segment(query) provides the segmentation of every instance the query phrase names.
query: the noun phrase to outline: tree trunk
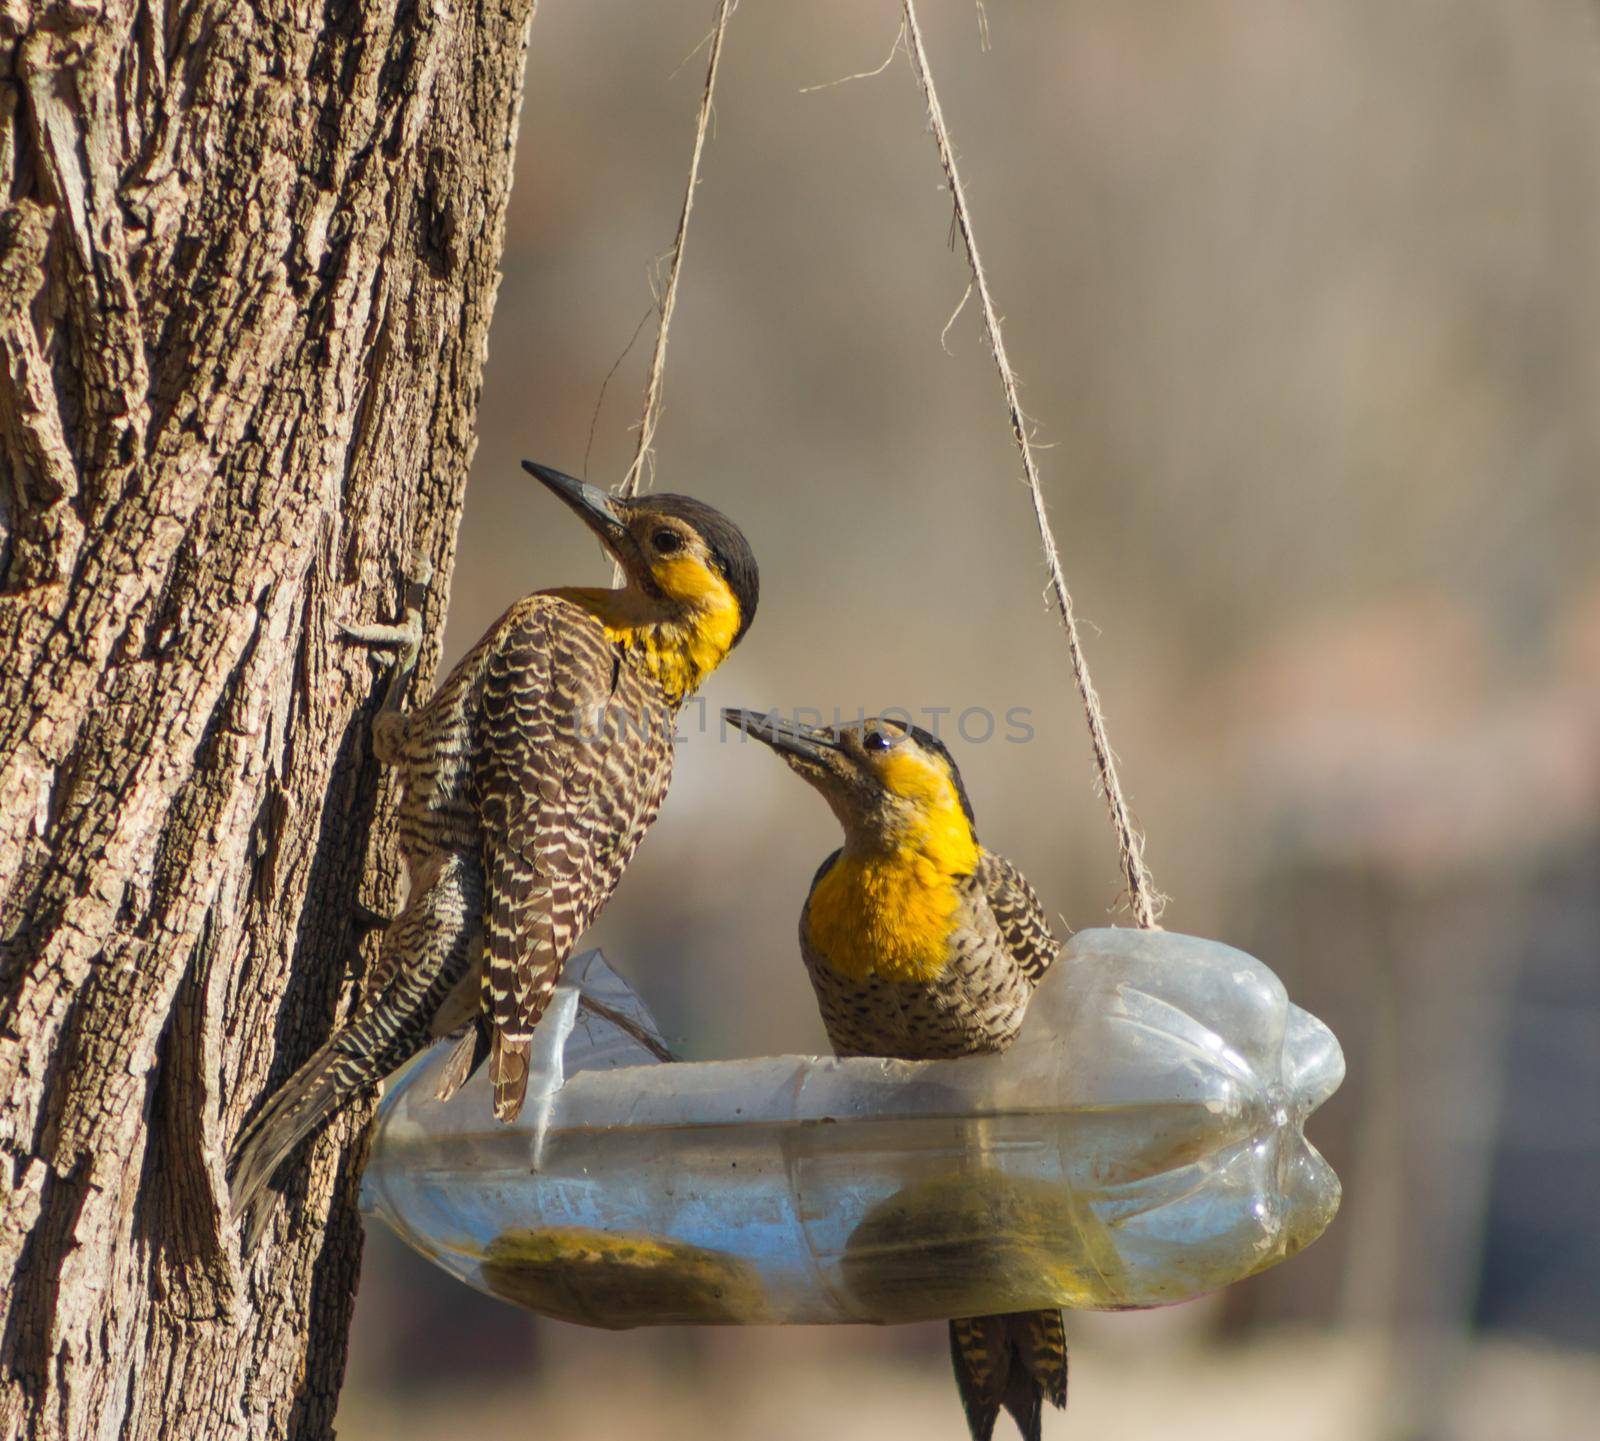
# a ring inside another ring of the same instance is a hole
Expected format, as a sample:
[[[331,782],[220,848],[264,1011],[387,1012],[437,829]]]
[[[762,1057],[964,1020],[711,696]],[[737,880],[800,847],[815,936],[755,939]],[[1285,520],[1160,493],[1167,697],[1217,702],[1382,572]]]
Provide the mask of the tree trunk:
[[[85,1],[57,6],[0,0],[0,1139],[0,1434],[41,1438],[329,1435],[361,1250],[353,1193],[364,1114],[348,1114],[303,1153],[262,1252],[243,1267],[226,1205],[225,1153],[249,1113],[326,1035],[353,997],[362,954],[356,903],[386,911],[394,901],[387,798],[366,737],[383,674],[334,622],[397,618],[402,561],[419,545],[436,561],[422,677],[435,661],[501,248],[531,0]]]

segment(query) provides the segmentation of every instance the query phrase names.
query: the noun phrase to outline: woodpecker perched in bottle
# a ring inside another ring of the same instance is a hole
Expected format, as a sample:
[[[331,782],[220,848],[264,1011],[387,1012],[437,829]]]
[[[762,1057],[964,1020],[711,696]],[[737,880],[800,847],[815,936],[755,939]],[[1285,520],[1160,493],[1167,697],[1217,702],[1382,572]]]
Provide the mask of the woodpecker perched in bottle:
[[[845,844],[821,863],[801,913],[799,945],[836,1055],[943,1059],[1004,1050],[1015,1038],[1036,985],[1061,949],[1035,893],[1013,864],[978,843],[972,808],[956,765],[947,748],[930,732],[883,717],[831,729],[795,724],[750,711],[726,710],[723,719],[771,747],[826,799],[844,830]],[[1039,1441],[1044,1400],[1063,1408],[1067,1390],[1067,1351],[1060,1309],[951,1320],[949,1330],[954,1371],[973,1441],[988,1441],[1003,1405],[1028,1441]]]
[[[603,908],[663,801],[672,774],[674,721],[681,705],[742,638],[758,609],[758,570],[746,539],[733,523],[700,500],[665,493],[626,498],[526,461],[523,466],[579,515],[623,570],[621,588],[563,588],[536,592],[513,605],[451,672],[429,701],[407,714],[400,709],[416,659],[425,575],[412,578],[403,625],[344,627],[360,642],[401,645],[399,662],[373,729],[373,752],[402,775],[397,837],[410,882],[406,906],[387,928],[365,1001],[347,1023],[275,1094],[238,1141],[229,1171],[233,1214],[248,1214],[251,1246],[266,1214],[266,1185],[281,1162],[341,1102],[400,1066],[435,1037],[470,1027],[448,1068],[442,1092],[460,1086],[488,1050],[495,1116],[509,1122],[522,1107],[532,1032],[577,939]]]

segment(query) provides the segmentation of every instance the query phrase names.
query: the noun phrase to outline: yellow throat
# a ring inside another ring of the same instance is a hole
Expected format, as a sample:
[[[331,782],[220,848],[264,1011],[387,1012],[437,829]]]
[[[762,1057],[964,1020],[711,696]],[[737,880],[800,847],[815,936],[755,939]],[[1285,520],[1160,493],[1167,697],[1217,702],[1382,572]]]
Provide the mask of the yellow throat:
[[[583,587],[559,588],[548,593],[570,600],[597,618],[610,640],[658,682],[670,705],[678,707],[727,656],[738,634],[741,619],[738,602],[722,578],[690,559],[658,564],[654,576],[665,594],[677,605],[667,614],[658,603],[636,590]]]
[[[883,844],[856,847],[849,836],[843,852],[814,887],[809,901],[808,940],[815,951],[840,975],[858,982],[873,975],[896,984],[934,981],[946,967],[961,904],[958,882],[975,871],[981,851],[952,784],[914,759],[888,761],[881,773],[893,793],[919,801],[917,818]]]

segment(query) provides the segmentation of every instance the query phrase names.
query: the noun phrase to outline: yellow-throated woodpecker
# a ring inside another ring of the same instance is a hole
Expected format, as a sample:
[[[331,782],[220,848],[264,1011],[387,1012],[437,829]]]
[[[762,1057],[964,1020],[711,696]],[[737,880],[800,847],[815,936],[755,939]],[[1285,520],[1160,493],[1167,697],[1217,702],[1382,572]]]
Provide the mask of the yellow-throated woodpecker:
[[[580,516],[622,568],[621,588],[562,588],[537,592],[512,605],[420,708],[400,710],[415,661],[424,577],[413,577],[403,625],[345,627],[357,641],[400,644],[400,660],[372,732],[375,756],[400,771],[399,844],[410,882],[406,906],[387,928],[363,1005],[272,1098],[239,1139],[229,1171],[233,1213],[249,1213],[248,1244],[253,1244],[266,1212],[267,1183],[283,1159],[345,1098],[382,1078],[438,1036],[469,1026],[441,1089],[456,1089],[488,1049],[495,1115],[509,1122],[523,1104],[530,1039],[575,942],[603,908],[664,799],[671,778],[675,716],[685,700],[741,639],[757,612],[757,566],[742,531],[710,506],[688,497],[658,493],[627,499],[526,461],[523,466]]]
[[[833,728],[809,727],[749,711],[728,710],[724,719],[765,743],[825,798],[844,830],[845,844],[822,862],[801,912],[799,945],[836,1055],[942,1059],[1003,1050],[1014,1039],[1037,983],[1061,947],[1030,884],[1011,863],[980,845],[966,791],[950,751],[930,732],[885,717]],[[1059,1309],[951,1320],[949,1327],[952,1363],[974,1441],[988,1441],[1002,1405],[1029,1441],[1041,1436],[1043,1401],[1066,1405],[1067,1348]]]

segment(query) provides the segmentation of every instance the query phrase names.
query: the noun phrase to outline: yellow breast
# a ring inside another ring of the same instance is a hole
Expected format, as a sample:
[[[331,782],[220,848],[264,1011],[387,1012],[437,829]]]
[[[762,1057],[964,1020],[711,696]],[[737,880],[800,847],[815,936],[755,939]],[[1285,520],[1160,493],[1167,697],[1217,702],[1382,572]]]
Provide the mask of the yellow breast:
[[[875,976],[894,983],[928,983],[943,973],[962,906],[956,878],[923,854],[902,852],[884,856],[840,856],[811,892],[807,937],[814,950],[839,974],[857,982]]]

